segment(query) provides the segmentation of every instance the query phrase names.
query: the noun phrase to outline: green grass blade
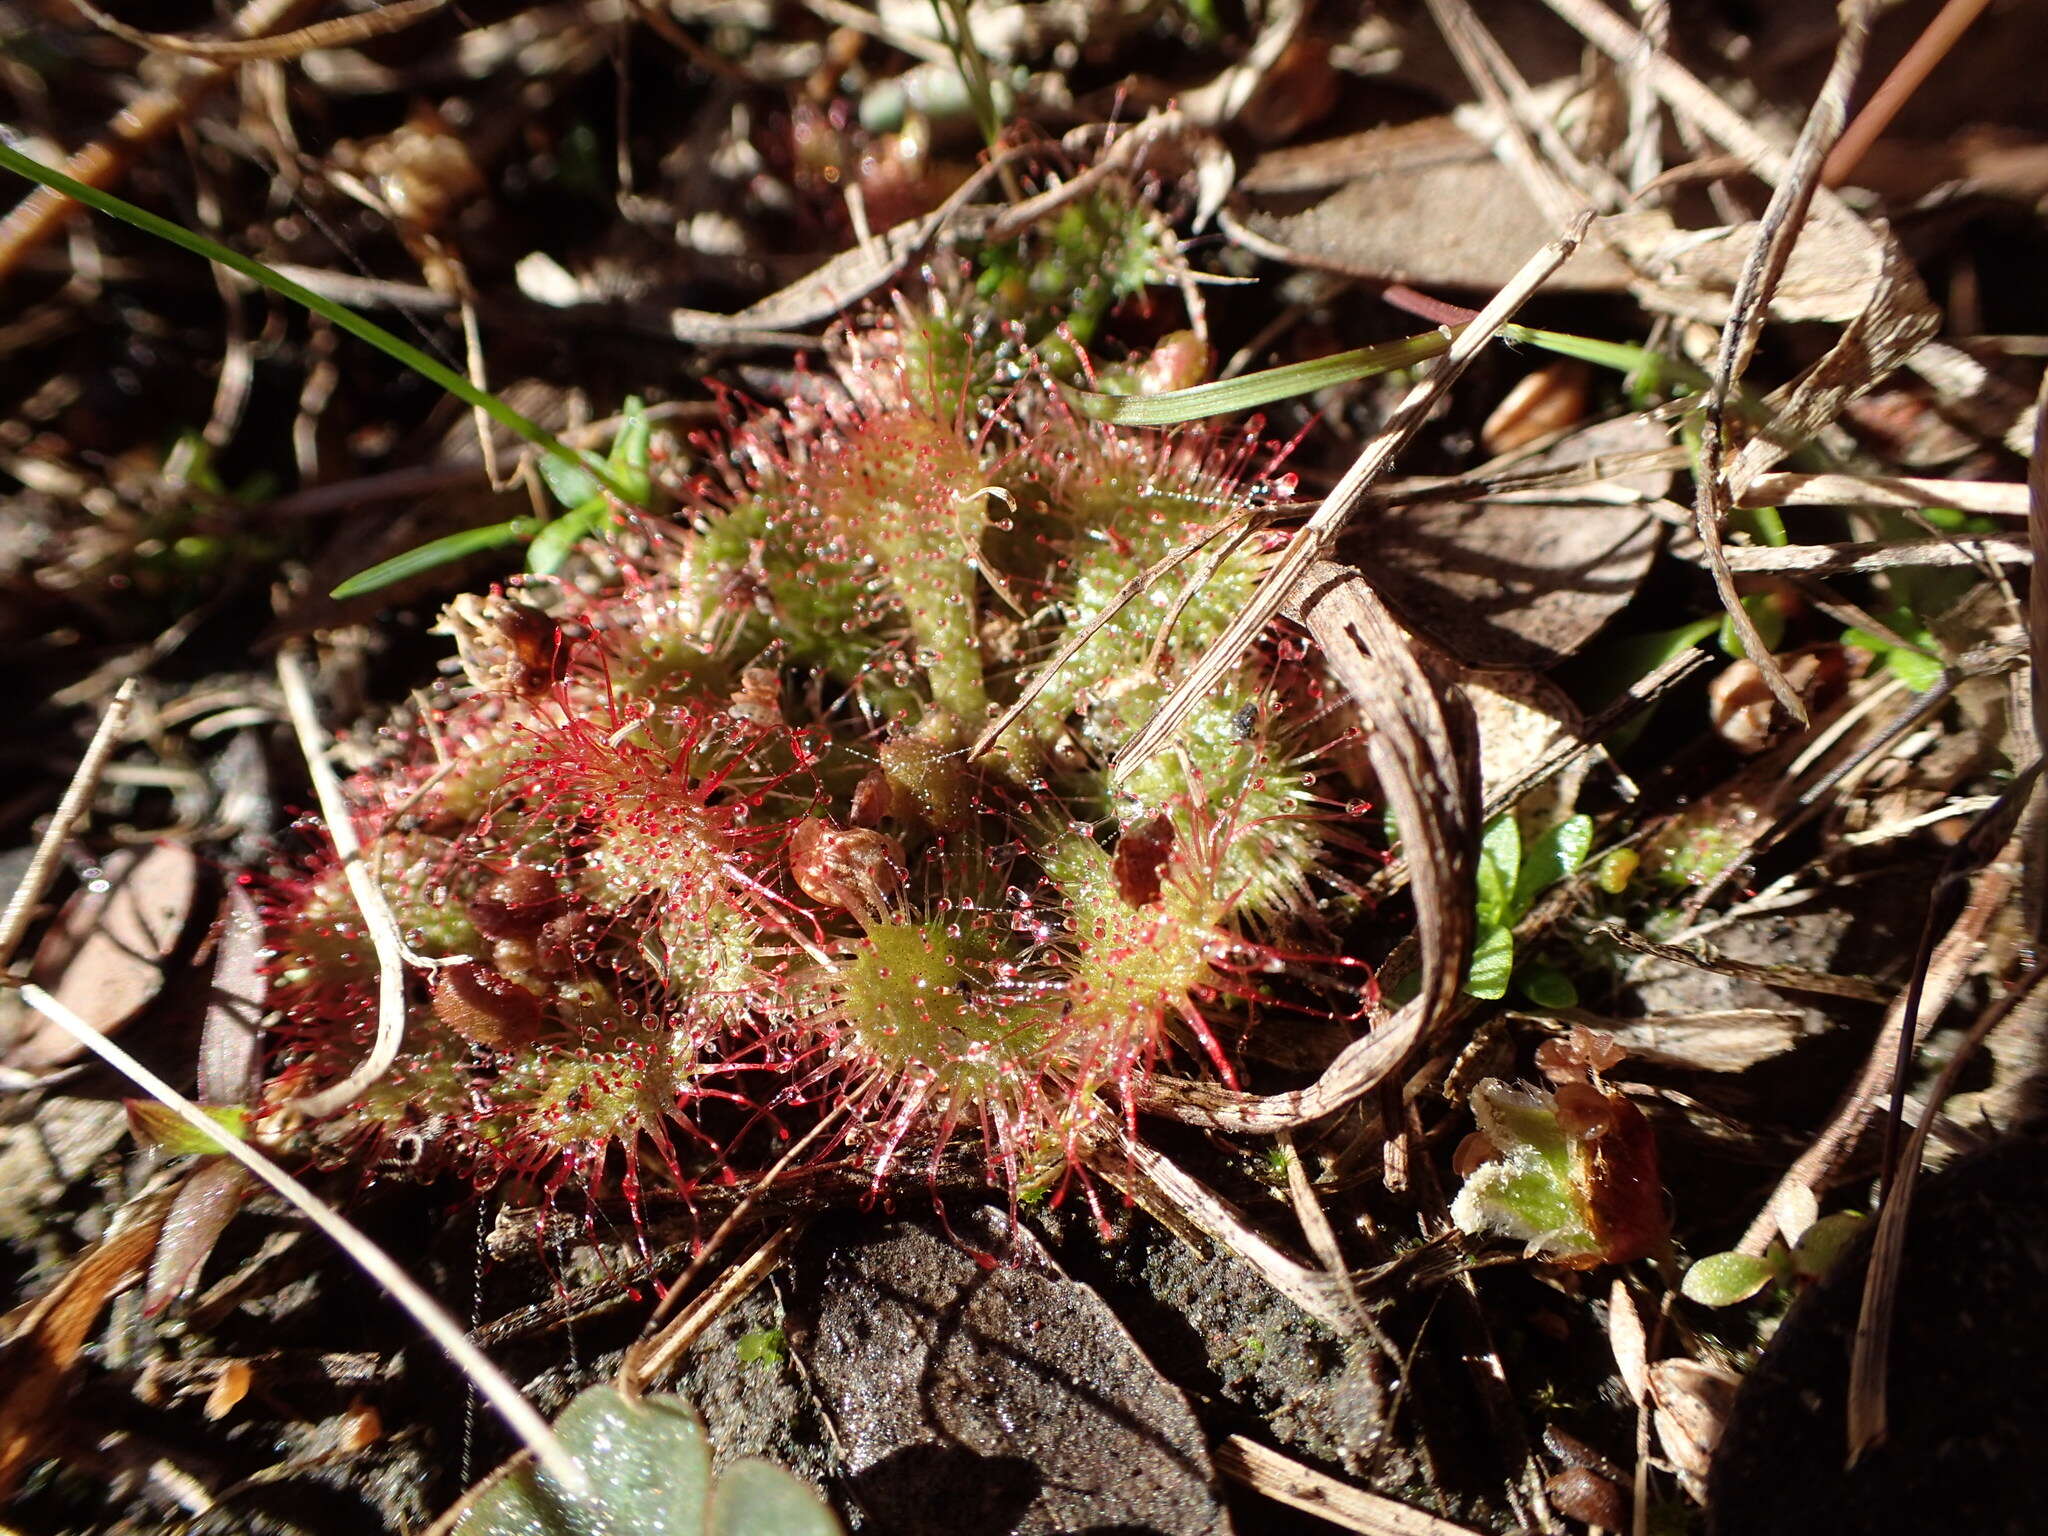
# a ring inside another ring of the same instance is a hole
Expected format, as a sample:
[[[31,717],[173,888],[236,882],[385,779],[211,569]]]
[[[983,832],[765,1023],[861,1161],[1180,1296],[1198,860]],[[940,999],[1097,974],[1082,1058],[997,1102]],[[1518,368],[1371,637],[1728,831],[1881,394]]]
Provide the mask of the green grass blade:
[[[374,346],[542,450],[553,460],[592,477],[624,502],[633,499],[603,463],[577,454],[543,427],[424,352],[350,310],[290,280],[257,261],[113,195],[86,185],[0,142],[0,166],[233,271],[327,319],[341,329]]]
[[[1336,384],[1346,383],[1434,358],[1448,350],[1453,336],[1445,331],[1434,331],[1407,338],[1243,375],[1239,377],[1148,395],[1121,396],[1078,390],[1066,392],[1076,409],[1089,418],[1118,425],[1166,426],[1249,409]]]
[[[360,596],[469,555],[517,544],[540,533],[550,524],[543,519],[524,517],[493,525],[460,531],[417,546],[354,575],[332,589],[330,596],[340,601]]]

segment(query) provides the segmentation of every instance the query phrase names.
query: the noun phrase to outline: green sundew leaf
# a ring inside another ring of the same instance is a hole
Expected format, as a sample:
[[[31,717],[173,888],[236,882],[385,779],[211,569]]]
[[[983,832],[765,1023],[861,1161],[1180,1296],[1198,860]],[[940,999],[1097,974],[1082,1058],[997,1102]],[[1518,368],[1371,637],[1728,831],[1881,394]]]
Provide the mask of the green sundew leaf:
[[[579,1495],[567,1491],[546,1472],[527,1462],[484,1491],[455,1526],[453,1536],[704,1536],[712,1475],[710,1447],[701,1421],[686,1400],[665,1394],[630,1400],[606,1384],[585,1390],[564,1410],[554,1427],[564,1446],[588,1477],[589,1491]]]
[[[1694,1263],[1683,1276],[1681,1291],[1689,1299],[1700,1305],[1719,1308],[1737,1304],[1754,1296],[1777,1278],[1778,1270],[1766,1259],[1738,1252],[1725,1252],[1707,1256]]]
[[[1474,948],[1464,984],[1465,993],[1482,1000],[1498,1000],[1505,996],[1514,963],[1514,944],[1512,930],[1502,926],[1490,926],[1482,929]]]
[[[354,575],[335,587],[329,595],[339,601],[369,593],[470,555],[523,542],[549,526],[540,519],[527,517],[447,535],[402,553]]]
[[[542,450],[542,462],[578,463],[577,456],[551,433],[463,375],[367,319],[226,246],[34,160],[0,142],[0,167],[229,269],[323,317],[341,329],[372,345]],[[625,500],[624,488],[611,482],[608,469],[597,463],[598,481]]]
[[[608,504],[601,496],[581,505],[548,523],[533,540],[528,552],[527,570],[535,574],[552,574],[560,568],[577,542],[598,532],[609,512]]]
[[[1113,395],[1070,388],[1066,396],[1084,416],[1118,425],[1167,426],[1254,408],[1338,384],[1351,382],[1425,361],[1448,350],[1452,336],[1440,330],[1390,342],[1185,388],[1148,395]]]
[[[1791,1256],[1790,1262],[1793,1272],[1806,1279],[1817,1279],[1827,1274],[1845,1250],[1867,1226],[1868,1218],[1860,1212],[1844,1211],[1823,1217],[1814,1222],[1801,1237]]]
[[[1511,921],[1519,921],[1543,891],[1578,872],[1589,854],[1595,833],[1593,819],[1584,815],[1574,815],[1552,826],[1531,843],[1522,857],[1512,896]]]
[[[717,1477],[709,1515],[708,1536],[839,1536],[842,1527],[826,1505],[809,1486],[781,1467],[756,1459],[746,1459],[730,1465]]]
[[[1477,891],[1477,917],[1481,927],[1511,926],[1518,914],[1511,906],[1522,861],[1519,828],[1511,812],[1495,818],[1484,830],[1475,880]]]

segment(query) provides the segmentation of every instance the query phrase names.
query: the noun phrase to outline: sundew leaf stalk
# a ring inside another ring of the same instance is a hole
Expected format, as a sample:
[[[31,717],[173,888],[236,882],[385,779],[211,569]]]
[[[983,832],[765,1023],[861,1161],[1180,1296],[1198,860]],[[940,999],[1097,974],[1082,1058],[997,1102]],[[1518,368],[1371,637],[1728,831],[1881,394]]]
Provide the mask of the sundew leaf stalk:
[[[669,537],[618,548],[577,579],[530,578],[448,609],[464,682],[348,787],[365,856],[416,952],[459,962],[412,979],[405,1048],[391,1074],[311,1134],[330,1149],[639,1198],[650,1172],[679,1192],[765,1167],[790,1133],[830,1113],[836,1129],[817,1154],[881,1186],[961,1145],[1012,1192],[1076,1167],[1116,1118],[1132,1125],[1146,1080],[1165,1057],[1232,1082],[1240,1041],[1260,1021],[1360,1006],[1361,970],[1341,956],[1337,931],[1352,899],[1328,856],[1352,805],[1348,716],[1298,647],[1258,648],[1222,679],[1170,749],[1119,789],[1103,767],[1255,587],[1273,548],[1269,534],[1240,539],[1223,559],[1187,562],[1114,616],[1106,602],[1132,575],[1220,527],[1243,528],[1289,490],[1251,434],[1191,428],[1159,433],[1087,421],[1015,345],[983,337],[935,297],[846,329],[806,404],[733,415]],[[271,970],[284,1021],[273,1095],[283,1101],[343,1080],[374,1029],[375,969],[338,865],[318,852],[270,885]],[[983,756],[968,749],[1063,641],[1094,632]]]

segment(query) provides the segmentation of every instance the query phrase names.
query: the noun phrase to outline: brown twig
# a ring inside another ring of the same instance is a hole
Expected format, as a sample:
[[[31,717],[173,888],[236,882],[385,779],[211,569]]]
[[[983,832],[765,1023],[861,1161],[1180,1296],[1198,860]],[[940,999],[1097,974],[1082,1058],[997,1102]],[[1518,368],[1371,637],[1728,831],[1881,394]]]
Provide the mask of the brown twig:
[[[1584,214],[1566,234],[1537,252],[1457,338],[1424,380],[1416,385],[1395,409],[1385,429],[1371,441],[1293,539],[1247,603],[1116,758],[1112,776],[1120,782],[1163,746],[1193,707],[1234,665],[1281,609],[1311,566],[1327,556],[1339,532],[1364,502],[1368,491],[1419,429],[1436,403],[1521,304],[1578,248],[1590,216]]]
[[[284,34],[232,40],[201,38],[142,30],[125,24],[86,0],[70,0],[73,7],[103,31],[145,50],[214,62],[231,63],[292,58],[317,49],[347,47],[408,28],[447,7],[451,0],[403,0],[362,14],[315,23]]]
[[[1857,0],[1845,8],[1835,57],[1761,223],[1756,241],[1730,302],[1700,428],[1701,462],[1694,524],[1724,609],[1746,653],[1781,706],[1802,726],[1809,720],[1804,702],[1775,662],[1736,590],[1721,538],[1733,505],[1726,464],[1726,410],[1735,387],[1755,351],[1773,294],[1807,218],[1824,155],[1838,137],[1867,40],[1876,0]]]
[[[1829,153],[1820,175],[1824,187],[1840,187],[1853,173],[1866,153],[1917,89],[1987,7],[1989,0],[1949,0],[1865,103]]]
[[[107,187],[117,180],[137,153],[176,127],[202,98],[235,76],[234,66],[212,62],[188,73],[172,87],[145,92],[119,112],[99,139],[70,155],[61,168],[74,179],[94,187]],[[50,237],[80,206],[64,195],[38,185],[0,221],[0,282],[4,282],[27,255]],[[264,37],[289,24],[300,14],[314,9],[320,0],[250,0],[231,22],[231,29],[246,38]]]
[[[122,683],[106,709],[56,811],[32,855],[27,871],[0,914],[0,973],[10,965],[54,874],[63,846],[82,817],[115,748],[136,694],[136,681],[130,679]]]

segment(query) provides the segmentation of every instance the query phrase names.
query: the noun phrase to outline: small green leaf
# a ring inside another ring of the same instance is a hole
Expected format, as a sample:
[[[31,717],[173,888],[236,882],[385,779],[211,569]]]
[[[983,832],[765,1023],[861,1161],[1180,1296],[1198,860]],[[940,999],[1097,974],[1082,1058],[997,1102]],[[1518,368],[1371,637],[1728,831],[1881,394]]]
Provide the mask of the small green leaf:
[[[1352,382],[1439,356],[1448,349],[1451,339],[1444,331],[1433,331],[1399,340],[1175,390],[1148,395],[1116,395],[1075,389],[1067,392],[1076,410],[1093,419],[1121,425],[1165,426],[1251,409],[1341,383]]]
[[[1785,618],[1775,603],[1766,594],[1742,598],[1742,606],[1756,628],[1767,649],[1774,651],[1782,641],[1785,629]],[[1745,659],[1744,649],[1735,631],[1732,619],[1724,615],[1720,621],[1717,643],[1723,653],[1734,659]]]
[[[1521,861],[1519,826],[1511,813],[1498,817],[1484,828],[1479,860],[1475,874],[1478,920],[1481,927],[1511,926],[1517,916],[1512,907]]]
[[[1505,996],[1514,961],[1514,944],[1512,931],[1504,926],[1483,928],[1474,949],[1464,985],[1467,995],[1484,1000],[1497,1000]]]
[[[1692,1265],[1683,1277],[1681,1291],[1687,1298],[1703,1306],[1722,1307],[1734,1305],[1753,1297],[1777,1278],[1777,1271],[1766,1259],[1738,1252],[1725,1252],[1704,1257]]]
[[[1519,921],[1542,892],[1577,873],[1587,858],[1595,835],[1595,825],[1589,816],[1575,815],[1553,825],[1531,844],[1522,859],[1512,898],[1511,921]]]
[[[553,520],[535,538],[528,551],[527,570],[535,574],[553,574],[565,563],[575,544],[598,531],[609,512],[608,504],[600,496]]]
[[[390,558],[352,576],[334,588],[329,595],[340,601],[360,596],[471,555],[523,542],[547,526],[539,519],[527,517],[447,535]]]
[[[786,1340],[784,1330],[777,1328],[751,1330],[737,1341],[736,1352],[741,1364],[781,1365],[786,1357],[785,1350]]]
[[[1883,652],[1884,666],[1913,693],[1926,693],[1942,679],[1945,668],[1940,660],[1923,652],[1894,647]]]
[[[1529,967],[1518,980],[1519,989],[1529,1001],[1539,1007],[1557,1009],[1575,1007],[1580,999],[1572,979],[1561,971],[1547,966]]]
[[[762,1460],[746,1458],[729,1466],[717,1477],[709,1515],[708,1536],[839,1536],[841,1526],[826,1505],[808,1485],[782,1468]]]
[[[1791,1256],[1791,1266],[1794,1273],[1808,1280],[1818,1279],[1827,1274],[1846,1249],[1867,1225],[1868,1218],[1860,1212],[1844,1211],[1823,1217],[1814,1222],[1801,1237]]]
[[[173,1156],[218,1154],[223,1151],[222,1139],[199,1130],[168,1106],[151,1099],[127,1099],[125,1103],[131,1131],[137,1141]],[[223,1136],[242,1141],[248,1140],[249,1112],[245,1106],[203,1106],[204,1115],[221,1127]]]
[[[609,468],[587,449],[576,455],[583,467],[549,455],[540,456],[536,462],[545,484],[560,506],[569,509],[580,509],[588,503],[602,500],[605,488],[598,477]]]
[[[701,1420],[683,1398],[662,1395],[630,1400],[609,1385],[589,1388],[569,1404],[554,1425],[564,1447],[588,1476],[589,1492],[570,1493],[549,1474],[527,1462],[484,1491],[455,1526],[455,1536],[704,1536],[712,1473],[710,1449]]]

